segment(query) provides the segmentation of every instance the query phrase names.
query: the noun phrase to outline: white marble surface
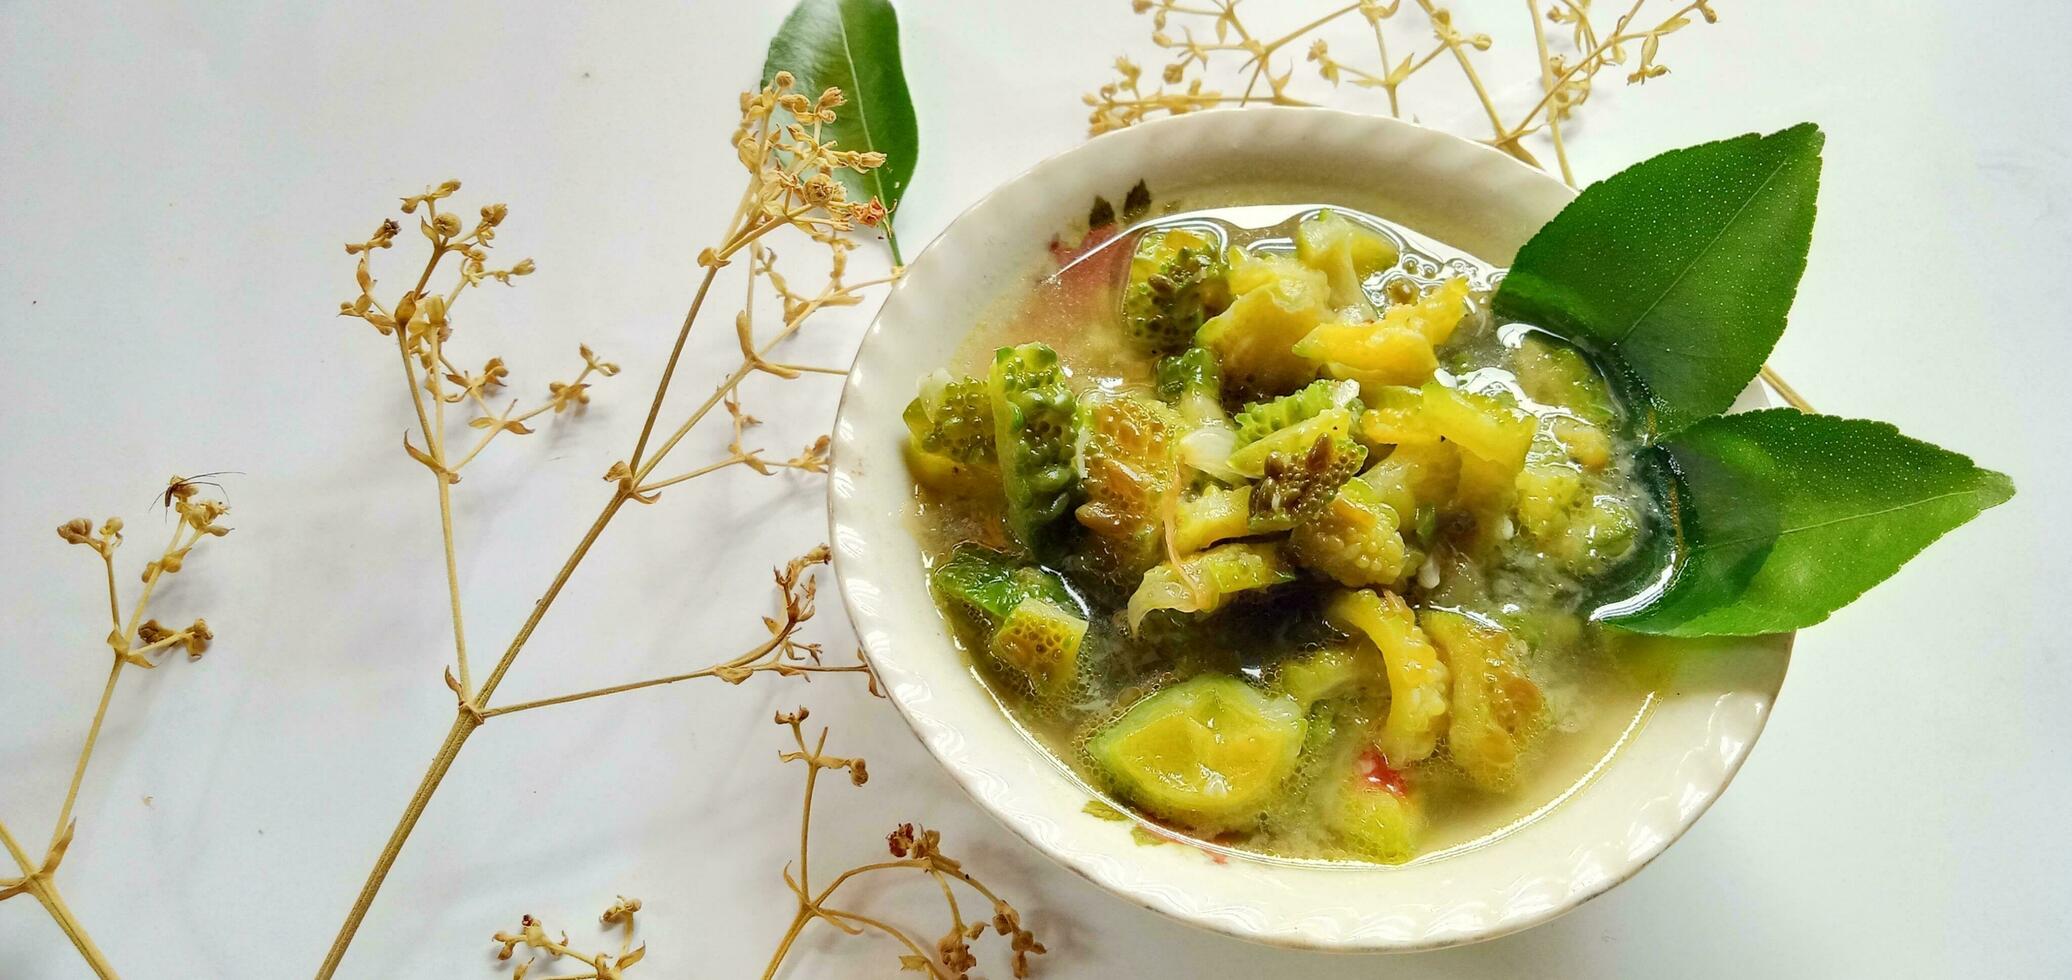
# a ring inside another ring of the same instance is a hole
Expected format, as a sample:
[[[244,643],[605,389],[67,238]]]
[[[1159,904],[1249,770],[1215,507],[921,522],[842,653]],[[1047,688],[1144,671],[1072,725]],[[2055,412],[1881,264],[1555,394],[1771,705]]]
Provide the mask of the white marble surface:
[[[722,139],[781,4],[557,4],[553,6],[0,4],[0,516],[0,817],[33,840],[46,833],[103,674],[97,569],[50,532],[62,518],[121,514],[133,528],[125,583],[159,531],[145,500],[167,472],[233,468],[234,535],[201,551],[160,607],[169,617],[205,613],[222,637],[208,658],[125,679],[79,808],[80,836],[58,880],[109,956],[132,977],[275,977],[310,973],[450,717],[436,520],[425,481],[394,447],[408,414],[379,337],[329,313],[352,287],[339,242],[364,234],[395,196],[449,175],[514,208],[502,243],[541,262],[540,275],[467,308],[474,351],[502,353],[533,387],[565,369],[580,338],[627,365],[585,417],[500,449],[457,489],[470,633],[485,648],[507,637],[598,504],[687,298],[691,256],[724,218],[737,186]],[[1134,908],[1051,866],[963,800],[888,709],[843,683],[682,686],[495,723],[474,738],[390,879],[342,976],[493,977],[490,934],[529,910],[582,936],[615,892],[642,897],[651,975],[755,976],[783,926],[798,772],[779,770],[772,708],[804,702],[837,728],[833,745],[871,758],[870,785],[826,787],[816,867],[871,856],[894,821],[924,820],[1020,903],[1049,945],[1045,976],[2051,976],[2072,970],[2065,894],[2071,686],[2056,604],[2072,565],[2057,508],[2072,443],[2051,373],[2072,356],[2053,288],[2072,259],[2072,117],[2061,50],[2072,18],[2056,3],[1720,4],[1725,20],[1664,45],[1676,73],[1637,94],[1607,88],[1573,146],[1580,171],[1597,176],[1662,148],[1814,118],[1830,133],[1816,248],[1778,364],[1823,410],[1888,419],[2011,473],[2023,492],[1822,627],[1807,632],[1769,732],[1731,791],[1691,834],[1635,880],[1554,925],[1476,948],[1383,961],[1281,953],[1195,933]],[[820,486],[712,480],[621,518],[541,631],[504,690],[523,698],[701,664],[754,639],[769,590],[759,570],[822,539]],[[1000,179],[1083,137],[1077,93],[1103,79],[1110,55],[1146,47],[1126,4],[907,2],[905,39],[926,147],[901,226],[915,246]],[[26,898],[0,906],[0,977],[84,976],[50,921]],[[750,386],[772,447],[790,448],[826,424],[836,385]],[[813,932],[788,976],[891,976],[886,946]],[[911,882],[867,895],[885,914],[935,927],[928,890]],[[799,359],[846,360],[861,314],[821,322]],[[732,362],[724,329],[695,341],[687,393]],[[1464,9],[1518,50],[1516,13]],[[1467,131],[1477,117],[1458,104],[1425,119]],[[816,634],[841,646],[845,628],[831,605]]]

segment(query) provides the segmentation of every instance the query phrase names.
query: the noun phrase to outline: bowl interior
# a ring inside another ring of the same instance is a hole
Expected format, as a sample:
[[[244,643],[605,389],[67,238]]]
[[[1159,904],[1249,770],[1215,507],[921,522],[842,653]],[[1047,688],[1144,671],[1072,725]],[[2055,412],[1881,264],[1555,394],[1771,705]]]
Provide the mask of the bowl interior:
[[[1013,725],[963,661],[933,605],[907,514],[913,488],[902,461],[902,411],[921,377],[947,362],[973,324],[1003,292],[1020,287],[1042,259],[1052,235],[1071,231],[1096,194],[1116,200],[1140,178],[1161,198],[1227,187],[1262,188],[1256,203],[1323,203],[1368,211],[1500,266],[1574,195],[1562,183],[1486,147],[1390,119],[1311,109],[1256,109],[1181,116],[1104,136],[1034,167],[958,217],[912,264],[868,331],[848,381],[835,427],[830,512],[836,572],[860,639],[888,692],[925,744],[981,805],[1060,863],[1122,897],[1179,919],[1244,938],[1281,945],[1349,951],[1434,948],[1490,938],[1548,920],[1631,875],[1682,833],[1725,787],[1760,732],[1787,666],[1790,637],[1726,641],[1698,656],[1679,657],[1654,713],[1586,789],[1528,825],[1476,848],[1397,868],[1320,866],[1240,858],[1219,861],[1190,846],[1140,846],[1129,826],[1083,813],[1090,793]]]

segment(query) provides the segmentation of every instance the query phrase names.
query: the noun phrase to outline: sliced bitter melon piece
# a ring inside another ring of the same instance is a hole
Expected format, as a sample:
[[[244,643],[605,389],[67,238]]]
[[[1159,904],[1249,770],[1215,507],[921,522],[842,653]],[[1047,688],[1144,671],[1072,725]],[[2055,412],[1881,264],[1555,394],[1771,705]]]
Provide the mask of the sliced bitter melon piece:
[[[1033,550],[1044,533],[1067,512],[1072,501],[1075,475],[1072,463],[1075,439],[1076,398],[1066,383],[1063,367],[1056,353],[1046,345],[1035,343],[998,349],[987,382],[995,429],[996,452],[1002,477],[1008,528],[1018,542]]]
[[[1127,615],[1131,629],[1135,629],[1149,612],[1162,609],[1190,613],[1210,612],[1222,607],[1238,593],[1293,581],[1296,575],[1288,567],[1276,542],[1231,542],[1182,559],[1177,566],[1168,560],[1147,571],[1128,604]]]
[[[1380,651],[1386,665],[1392,699],[1379,741],[1380,750],[1389,764],[1399,768],[1432,756],[1446,723],[1450,677],[1446,664],[1418,626],[1411,608],[1396,594],[1361,590],[1339,593],[1326,606],[1326,616],[1334,625],[1367,639]]]
[[[1453,680],[1447,741],[1450,757],[1477,787],[1494,792],[1508,791],[1516,784],[1522,759],[1536,739],[1548,729],[1549,714],[1542,690],[1524,671],[1512,651],[1508,632],[1452,612],[1426,610],[1421,617],[1424,630],[1447,657]]]
[[[1120,795],[1152,814],[1207,833],[1235,829],[1254,823],[1293,772],[1303,745],[1306,721],[1302,707],[1291,696],[1266,694],[1233,677],[1206,674],[1162,690],[1139,703],[1097,733],[1087,744],[1090,756]]]

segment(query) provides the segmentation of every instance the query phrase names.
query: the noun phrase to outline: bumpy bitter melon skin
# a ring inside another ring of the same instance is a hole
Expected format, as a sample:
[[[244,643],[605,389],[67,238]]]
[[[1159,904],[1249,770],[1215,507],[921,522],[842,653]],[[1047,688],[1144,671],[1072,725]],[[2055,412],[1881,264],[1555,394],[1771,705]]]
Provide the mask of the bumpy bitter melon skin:
[[[995,429],[996,452],[1006,500],[1008,530],[1023,547],[1037,551],[1050,527],[1065,515],[1072,503],[1076,481],[1073,466],[1076,402],[1057,354],[1045,344],[1035,343],[998,349],[987,382]]]
[[[1238,431],[1240,446],[1257,442],[1276,432],[1286,429],[1335,408],[1346,408],[1357,400],[1358,386],[1340,382],[1318,381],[1309,384],[1292,393],[1264,401],[1246,405],[1233,419]]]
[[[984,380],[954,377],[940,369],[923,380],[919,392],[901,415],[910,433],[903,453],[916,480],[930,487],[949,492],[975,492],[991,487],[997,478],[994,422]]]
[[[1321,439],[1345,437],[1351,433],[1353,422],[1361,410],[1356,385],[1349,382],[1316,382],[1288,395],[1247,406],[1234,417],[1238,442],[1227,463],[1236,473],[1255,479],[1264,475],[1266,459],[1276,454],[1296,456],[1306,453]]]
[[[1186,350],[1204,322],[1230,306],[1227,264],[1220,253],[1220,243],[1204,232],[1185,227],[1145,233],[1136,246],[1123,296],[1123,327],[1129,340],[1147,353],[1163,355]]]
[[[1270,454],[1264,464],[1261,481],[1253,485],[1249,500],[1250,522],[1254,530],[1296,528],[1313,519],[1329,505],[1342,486],[1358,472],[1366,457],[1366,448],[1344,436],[1325,436],[1314,441],[1305,453]]]
[[[1158,561],[1162,537],[1161,506],[1178,478],[1177,446],[1183,426],[1175,411],[1146,397],[1123,395],[1088,401],[1086,406],[1082,488],[1085,502],[1076,509],[1076,519],[1098,537],[1105,566],[1115,572],[1139,574]]]
[[[1365,638],[1381,652],[1387,671],[1392,699],[1378,744],[1389,765],[1403,767],[1431,756],[1446,725],[1450,676],[1445,662],[1420,629],[1408,604],[1394,593],[1360,590],[1340,593],[1326,605],[1326,616],[1333,624]]]
[[[1645,518],[1631,503],[1617,496],[1597,492],[1596,475],[1609,465],[1609,436],[1597,427],[1574,417],[1558,416],[1545,420],[1526,463],[1516,479],[1513,509],[1519,528],[1537,544],[1543,555],[1575,575],[1596,575],[1624,560],[1636,546]]]
[[[1447,658],[1453,680],[1447,743],[1450,757],[1478,788],[1493,792],[1506,792],[1516,784],[1522,759],[1548,727],[1549,713],[1543,692],[1520,665],[1511,648],[1511,636],[1501,628],[1446,611],[1428,609],[1421,614],[1422,627]]]
[[[1068,688],[1076,677],[1078,670],[1078,653],[1089,623],[1073,612],[1039,596],[1032,595],[1023,599],[1002,620],[990,639],[989,648],[996,658],[1019,671],[1039,696],[1054,695]]]
[[[945,371],[939,370],[923,381],[920,392],[903,413],[914,447],[919,451],[969,465],[993,465],[995,461],[995,433],[991,407],[984,380],[969,378],[953,378]]]
[[[1161,358],[1154,367],[1155,387],[1159,397],[1195,421],[1189,405],[1202,402],[1214,407],[1214,414],[1221,418],[1222,373],[1213,353],[1203,348],[1189,348],[1181,353]]]
[[[1312,519],[1296,523],[1289,537],[1289,552],[1296,562],[1349,587],[1387,587],[1404,578],[1409,549],[1400,532],[1401,516],[1383,500],[1380,492],[1363,480],[1349,480]]]
[[[955,609],[976,619],[989,629],[1010,613],[1023,599],[1033,596],[1070,610],[1078,610],[1079,603],[1061,577],[1048,569],[1023,563],[1015,556],[971,542],[955,547],[948,557],[936,565],[929,576],[932,589]]]
[[[1254,824],[1294,770],[1303,745],[1306,726],[1304,710],[1291,696],[1266,694],[1233,677],[1206,674],[1158,691],[1106,726],[1088,742],[1088,753],[1119,794],[1155,815],[1207,833]]]
[[[947,607],[987,637],[987,649],[1000,661],[1020,672],[1039,696],[1063,691],[1076,675],[1078,650],[1088,625],[1079,603],[1056,573],[1040,567],[1020,564],[1014,556],[971,543],[956,547],[930,574],[930,585]]]

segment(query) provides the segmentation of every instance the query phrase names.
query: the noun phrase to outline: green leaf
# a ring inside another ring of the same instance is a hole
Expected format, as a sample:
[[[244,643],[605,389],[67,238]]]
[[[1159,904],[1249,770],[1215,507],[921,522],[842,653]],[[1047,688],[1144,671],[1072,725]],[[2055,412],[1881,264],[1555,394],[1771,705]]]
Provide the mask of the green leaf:
[[[1808,122],[1765,137],[1751,134],[1664,153],[1590,186],[1520,249],[1493,302],[1501,317],[1538,324],[1615,356],[1645,389],[1653,418],[1642,428],[1664,438],[1725,410],[1757,373],[1781,334],[1806,260],[1814,216],[1823,134]]]
[[[896,211],[916,167],[919,144],[917,122],[902,67],[896,12],[889,0],[800,0],[770,42],[761,79],[766,86],[780,70],[790,71],[797,81],[796,91],[814,99],[827,87],[841,88],[849,101],[837,110],[837,121],[823,128],[841,149],[885,153],[885,164],[864,174],[838,170],[838,176],[854,200],[877,197],[889,211]],[[889,217],[885,233],[895,264],[902,261]]]
[[[1978,467],[1967,457],[1904,436],[1888,423],[1806,414],[1779,408],[1707,419],[1650,451],[1666,455],[1681,479],[1673,504],[1679,514],[1681,564],[1665,592],[1640,609],[1608,615],[1608,623],[1633,632],[1675,636],[1762,635],[1815,625],[1890,575],[1937,538],[2014,495],[2008,476]]]

